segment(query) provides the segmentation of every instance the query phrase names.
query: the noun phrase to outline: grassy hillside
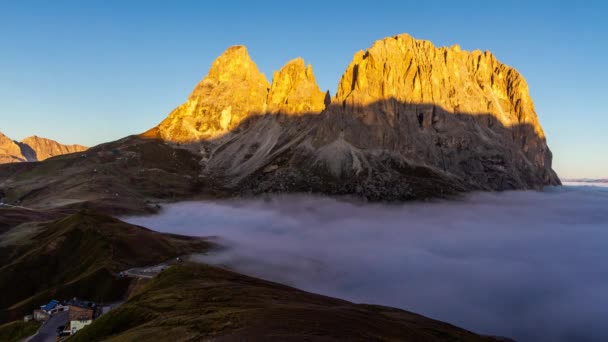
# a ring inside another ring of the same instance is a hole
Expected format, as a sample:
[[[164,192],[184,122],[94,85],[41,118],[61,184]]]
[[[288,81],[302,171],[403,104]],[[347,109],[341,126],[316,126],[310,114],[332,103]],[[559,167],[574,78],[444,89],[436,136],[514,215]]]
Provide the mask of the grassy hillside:
[[[193,264],[184,264],[167,270],[149,283],[126,303],[102,317],[73,337],[70,341],[142,341],[151,340],[196,341],[212,339],[219,341],[243,340],[252,341],[342,341],[346,340],[373,341],[492,341],[493,339],[480,336],[456,327],[405,311],[379,306],[361,305],[309,293],[285,286],[249,277],[213,267]]]
[[[26,322],[20,321],[16,321],[14,322],[8,323],[0,326],[0,341],[7,342],[16,342],[33,335],[37,331],[40,326],[40,323],[35,321]]]
[[[117,272],[131,267],[157,264],[179,255],[205,250],[209,246],[206,242],[199,239],[160,234],[146,229],[127,224],[117,219],[87,211],[83,211],[47,224],[39,229],[38,233],[10,249],[4,249],[0,271],[0,316],[0,322],[16,319],[52,298],[63,299],[78,297],[98,301],[114,301],[123,297],[131,280],[116,277]]]

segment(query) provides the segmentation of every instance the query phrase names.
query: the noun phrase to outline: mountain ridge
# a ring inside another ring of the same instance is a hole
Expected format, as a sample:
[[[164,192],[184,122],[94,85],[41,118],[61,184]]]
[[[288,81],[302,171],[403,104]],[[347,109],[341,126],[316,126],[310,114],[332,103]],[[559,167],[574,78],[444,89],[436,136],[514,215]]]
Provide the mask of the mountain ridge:
[[[451,181],[466,190],[538,189],[543,186],[562,184],[551,167],[552,155],[541,127],[525,79],[512,67],[502,64],[488,51],[462,51],[459,46],[437,48],[430,42],[403,34],[378,40],[369,48],[356,53],[339,82],[336,96],[323,95],[315,81],[311,66],[306,66],[300,57],[293,60],[276,72],[270,84],[249,56],[244,46],[232,46],[214,61],[208,75],[197,86],[186,102],[143,136],[161,138],[164,142],[199,145],[202,156],[201,163],[209,175],[221,176],[231,188],[239,188],[246,179],[253,177],[259,183],[266,173],[288,172],[291,184],[309,176],[311,172],[322,178],[350,179],[363,175],[378,186],[385,187],[401,178],[393,176],[402,171],[385,163],[429,168],[433,173],[445,173],[444,181]],[[293,186],[288,183],[274,186],[288,192],[312,191],[313,185]],[[296,168],[315,166],[320,167],[305,173]],[[285,170],[280,167],[277,158],[288,161]],[[352,194],[353,190],[342,189],[339,193]],[[266,191],[258,187],[254,193]],[[200,106],[201,101],[211,105]]]
[[[371,201],[401,201],[451,197],[465,192],[537,189],[562,183],[551,167],[552,157],[522,76],[487,52],[462,52],[459,47],[435,48],[431,43],[400,35],[377,41],[368,50],[357,53],[341,78],[339,90],[332,98],[318,88],[312,68],[296,58],[277,71],[271,84],[259,70],[243,46],[229,47],[212,65],[206,77],[197,84],[185,103],[176,108],[158,125],[144,133],[93,147],[85,155],[68,155],[41,163],[0,167],[0,194],[7,203],[18,203],[30,208],[78,207],[99,209],[106,213],[152,212],[157,210],[153,203],[201,198],[221,198],[245,196],[261,196],[271,193],[311,193],[335,196],[346,196]]]
[[[15,141],[0,132],[0,163],[26,162],[41,161],[52,157],[70,153],[86,151],[87,147],[80,145],[65,145],[53,140],[34,135],[27,137],[20,141]]]

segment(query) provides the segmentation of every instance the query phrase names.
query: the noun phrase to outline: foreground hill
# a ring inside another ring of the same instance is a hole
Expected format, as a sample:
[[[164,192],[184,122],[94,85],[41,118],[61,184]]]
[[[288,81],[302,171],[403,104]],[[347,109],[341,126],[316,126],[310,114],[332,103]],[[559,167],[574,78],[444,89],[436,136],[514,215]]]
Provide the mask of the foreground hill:
[[[163,272],[131,298],[127,303],[105,315],[70,340],[77,341],[143,341],[147,340],[196,341],[206,340],[223,341],[429,341],[494,341],[493,338],[483,337],[468,331],[412,313],[392,308],[357,304],[309,293],[285,286],[249,277],[213,267],[194,264],[183,264]]]
[[[19,142],[14,141],[1,133],[0,134],[0,163],[29,162],[45,160],[52,157],[70,153],[78,152],[86,150],[86,147],[79,145],[64,145],[52,140],[35,136],[28,137]]]
[[[181,255],[204,251],[210,246],[205,240],[157,233],[106,216],[84,211],[51,221],[36,221],[22,222],[5,231],[0,231],[0,290],[3,294],[0,298],[0,322],[18,319],[41,304],[53,298],[64,299],[75,297],[101,301],[111,301],[123,298],[131,280],[116,277],[117,273],[130,267],[153,265]],[[13,209],[0,209],[0,220],[4,216]],[[58,215],[54,213],[46,215]]]
[[[102,317],[70,339],[77,341],[124,341],[147,340],[197,341],[211,338],[222,341],[240,340],[279,341],[309,340],[314,341],[372,340],[397,341],[494,341],[493,337],[483,337],[457,327],[405,311],[386,307],[354,304],[346,301],[313,294],[210,266],[188,263],[172,266],[147,283],[117,276],[118,272],[133,267],[154,265],[181,255],[205,252],[212,246],[205,240],[158,233],[89,211],[67,214],[62,211],[37,211],[0,208],[0,218],[12,217],[11,223],[0,234],[0,290],[4,294],[0,299],[0,329],[2,334],[16,340],[32,334],[36,327],[21,324],[21,317],[52,298],[65,299],[76,297],[105,302],[122,300],[130,293],[128,301]]]

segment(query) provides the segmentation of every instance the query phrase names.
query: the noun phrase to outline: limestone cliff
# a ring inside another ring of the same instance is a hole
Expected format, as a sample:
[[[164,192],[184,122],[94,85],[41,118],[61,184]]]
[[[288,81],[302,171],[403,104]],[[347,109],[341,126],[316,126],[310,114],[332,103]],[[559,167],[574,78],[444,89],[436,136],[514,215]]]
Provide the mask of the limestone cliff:
[[[234,130],[245,119],[251,116],[260,116],[268,113],[299,114],[315,112],[319,113],[325,108],[326,94],[320,91],[310,65],[306,67],[303,60],[299,58],[288,63],[279,71],[275,73],[272,86],[251,59],[245,46],[234,46],[229,48],[218,58],[214,61],[208,74],[195,88],[186,102],[174,110],[158,127],[158,133],[162,139],[177,142],[192,142],[219,137]]]
[[[264,75],[260,72],[248,54],[247,49],[243,46],[235,46],[228,49],[218,58],[214,61],[208,74],[195,88],[189,97],[187,102],[175,109],[166,120],[159,125],[159,133],[163,139],[182,142],[188,142],[210,138],[234,129],[240,121],[250,115],[265,112],[267,94],[270,86]]]
[[[559,184],[559,180],[551,168],[552,155],[546,144],[544,133],[540,125],[524,78],[514,69],[499,62],[490,52],[462,51],[458,46],[437,48],[428,41],[417,40],[405,34],[376,41],[369,50],[357,52],[340,81],[334,103],[352,122],[348,125],[334,123],[334,136],[338,131],[360,148],[392,150],[409,160],[446,171],[482,188],[498,189],[511,188],[532,188],[542,184]],[[318,139],[324,140],[331,134],[325,128]]]
[[[273,113],[298,114],[315,113],[319,113],[325,109],[325,102],[328,95],[320,90],[316,82],[311,65],[305,66],[303,58],[298,58],[289,62],[279,71],[274,73],[273,82],[268,95],[268,112]]]
[[[531,189],[561,183],[551,167],[552,154],[548,148],[524,79],[516,70],[501,63],[490,52],[462,51],[458,46],[437,48],[431,42],[418,40],[404,34],[377,41],[368,50],[357,52],[341,79],[335,97],[331,99],[318,88],[311,68],[301,59],[295,59],[275,73],[270,86],[242,46],[230,48],[214,62],[208,75],[195,89],[186,103],[179,107],[154,130],[155,135],[167,141],[197,143],[202,155],[203,177],[212,177],[220,187],[243,193],[310,191],[334,194],[354,194],[373,199],[404,199],[430,197],[471,190]]]
[[[0,164],[5,163],[41,161],[55,156],[83,151],[88,148],[80,145],[63,145],[53,140],[32,136],[24,139],[20,142],[16,142],[0,133]]]

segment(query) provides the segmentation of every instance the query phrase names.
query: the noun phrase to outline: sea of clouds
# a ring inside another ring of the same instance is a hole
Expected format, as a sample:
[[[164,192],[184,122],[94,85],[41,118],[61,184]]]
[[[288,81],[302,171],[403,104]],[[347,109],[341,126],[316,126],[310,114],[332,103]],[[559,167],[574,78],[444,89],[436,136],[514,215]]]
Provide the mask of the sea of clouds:
[[[449,322],[479,333],[506,336],[522,341],[608,341],[608,187],[567,186],[540,191],[471,194],[460,200],[395,205],[358,203],[324,197],[297,195],[268,197],[257,200],[237,200],[214,202],[192,202],[167,205],[159,216],[129,217],[126,221],[159,231],[196,236],[214,236],[228,248],[221,252],[200,257],[200,261],[226,266],[244,273],[294,286],[309,291],[362,303],[371,303],[397,307]]]

